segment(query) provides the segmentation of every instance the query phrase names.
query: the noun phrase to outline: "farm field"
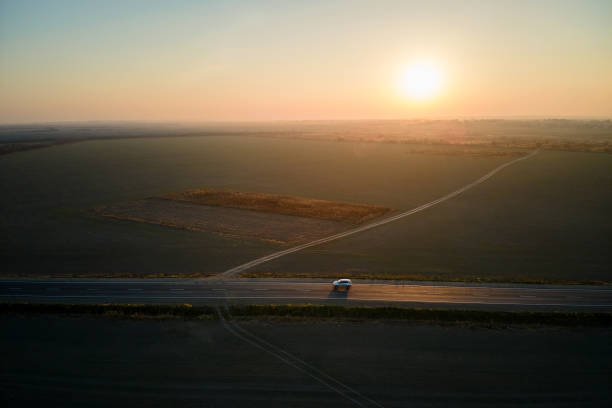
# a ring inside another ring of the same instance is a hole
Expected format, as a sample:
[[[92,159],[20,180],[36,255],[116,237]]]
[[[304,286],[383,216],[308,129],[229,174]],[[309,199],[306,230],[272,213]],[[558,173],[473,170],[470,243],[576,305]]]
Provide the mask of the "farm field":
[[[217,321],[147,320],[125,320],[106,318],[35,316],[22,317],[6,315],[0,318],[3,329],[0,339],[0,346],[7,352],[0,367],[0,401],[6,406],[38,406],[45,404],[67,406],[138,406],[200,405],[222,407],[353,406],[352,402],[335,393],[314,379],[234,336]],[[528,404],[549,407],[578,406],[590,407],[607,406],[611,398],[609,382],[612,353],[609,328],[492,329],[455,326],[418,325],[396,322],[357,321],[303,322],[251,320],[237,322],[241,327],[308,363],[365,396],[387,407],[464,406],[514,406]]]
[[[273,252],[347,228],[335,221],[310,219],[228,208],[206,207],[182,201],[160,210],[154,197],[201,187],[242,191],[354,203],[391,208],[398,211],[414,208],[466,185],[525,151],[499,148],[499,154],[483,153],[483,148],[445,145],[441,151],[428,152],[414,145],[379,143],[297,140],[225,135],[221,136],[99,140],[39,149],[0,157],[0,181],[5,193],[0,197],[2,230],[6,232],[0,239],[4,276],[171,276],[186,277],[209,276]],[[527,281],[532,282],[611,282],[612,219],[608,216],[612,195],[612,156],[607,154],[545,151],[506,169],[472,190],[420,213],[362,233],[271,261],[245,272],[244,276],[385,278],[390,279]],[[94,209],[102,207],[113,208],[123,216],[101,218]],[[139,210],[146,222],[132,222],[128,218],[139,218]],[[141,205],[135,212],[125,202]]]
[[[94,210],[96,215],[117,219],[196,231],[209,231],[225,236],[241,239],[252,239],[292,245],[308,242],[334,234],[379,217],[389,212],[390,208],[360,204],[308,199],[297,197],[213,189],[193,189],[178,193],[169,193],[162,196],[98,207]]]
[[[538,155],[506,169],[472,190],[419,214],[338,241],[307,249],[259,266],[244,274],[250,276],[345,276],[371,278],[399,278],[408,279],[546,282],[611,282],[612,276],[609,267],[612,263],[612,219],[608,216],[612,197],[612,155],[541,151]]]
[[[474,148],[478,146],[477,155],[510,155],[510,151],[502,151],[499,147],[533,149],[539,147],[554,150],[612,153],[612,120],[542,119],[465,119],[427,120],[423,119],[399,120],[307,121],[190,123],[141,122],[137,123],[121,122],[89,122],[7,125],[0,124],[0,154],[6,154],[23,150],[85,140],[102,139],[154,137],[179,137],[187,135],[207,136],[230,135],[245,135],[268,138],[358,142],[411,144],[413,151],[424,151],[436,154],[462,154],[463,149],[474,153]],[[466,148],[457,150],[457,145]]]
[[[178,193],[171,193],[163,195],[164,199],[210,206],[241,209],[245,210],[312,218],[345,222],[355,224],[360,224],[385,214],[391,210],[390,208],[354,203],[338,202],[280,195],[233,191],[229,190],[205,189],[200,188]]]
[[[208,231],[227,237],[293,245],[328,236],[347,229],[351,224],[335,221],[260,212],[214,206],[205,206],[188,202],[154,198],[120,203],[96,209],[96,214],[114,219],[145,223],[167,227],[183,229],[191,231]]]
[[[92,212],[95,207],[137,200],[200,186],[378,205],[397,209],[414,207],[443,195],[475,179],[509,158],[502,156],[475,157],[469,154],[453,155],[409,153],[414,146],[386,144],[308,141],[230,136],[211,136],[90,141],[22,152],[0,157],[0,180],[4,193],[0,197],[0,223],[4,232],[0,238],[3,275],[58,276],[204,276],[222,271],[284,247],[276,243],[225,237],[209,232],[191,231],[99,217]]]

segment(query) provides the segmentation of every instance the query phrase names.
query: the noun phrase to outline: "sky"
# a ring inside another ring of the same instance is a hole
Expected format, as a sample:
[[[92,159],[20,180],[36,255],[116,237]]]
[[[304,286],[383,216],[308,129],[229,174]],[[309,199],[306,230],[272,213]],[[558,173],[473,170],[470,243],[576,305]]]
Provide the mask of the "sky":
[[[231,1],[0,0],[0,123],[103,120],[188,121],[330,120],[337,119],[398,119],[409,118],[539,116],[548,117],[612,117],[612,1],[520,1],[358,1]],[[431,81],[418,96],[408,87]]]

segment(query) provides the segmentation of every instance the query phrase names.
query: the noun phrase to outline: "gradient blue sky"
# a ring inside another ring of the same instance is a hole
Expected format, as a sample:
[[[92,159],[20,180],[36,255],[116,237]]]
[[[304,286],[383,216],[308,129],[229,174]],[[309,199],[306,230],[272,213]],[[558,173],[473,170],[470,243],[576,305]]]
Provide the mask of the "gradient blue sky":
[[[457,116],[612,116],[612,1],[138,1],[16,1],[0,0],[0,123],[72,120],[200,120],[352,119]],[[429,100],[414,102],[398,91],[397,73],[414,61],[429,61],[441,69],[443,80],[439,94]]]

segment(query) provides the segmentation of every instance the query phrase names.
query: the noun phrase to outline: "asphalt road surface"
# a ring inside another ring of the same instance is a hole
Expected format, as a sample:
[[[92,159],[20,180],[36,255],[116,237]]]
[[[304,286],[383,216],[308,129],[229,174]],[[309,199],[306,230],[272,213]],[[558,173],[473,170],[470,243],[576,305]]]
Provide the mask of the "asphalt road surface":
[[[333,290],[331,283],[319,280],[244,279],[230,280],[204,279],[129,280],[125,279],[53,279],[49,280],[31,279],[1,279],[0,284],[0,301],[15,301],[69,303],[208,304],[223,304],[230,302],[267,303],[379,304],[384,303],[411,306],[541,310],[546,309],[560,309],[612,311],[612,288],[601,286],[515,285],[507,284],[471,284],[369,283],[355,281],[350,291],[342,289]]]

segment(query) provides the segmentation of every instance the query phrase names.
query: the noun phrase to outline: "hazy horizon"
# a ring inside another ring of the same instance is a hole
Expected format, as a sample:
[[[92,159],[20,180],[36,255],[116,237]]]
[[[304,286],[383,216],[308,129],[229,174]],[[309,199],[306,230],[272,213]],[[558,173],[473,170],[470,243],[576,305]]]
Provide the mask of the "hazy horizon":
[[[280,119],[240,120],[202,120],[190,119],[184,120],[174,119],[129,119],[55,120],[0,122],[0,126],[6,127],[15,126],[40,126],[51,125],[64,126],[90,124],[95,125],[145,125],[149,124],[168,125],[244,125],[298,123],[340,123],[345,122],[349,123],[360,122],[424,122],[447,121],[534,121],[584,121],[607,122],[612,121],[612,115],[573,116],[535,115],[512,115],[504,116],[500,115],[492,116],[466,115],[464,116],[455,116],[391,118],[329,119]]]
[[[232,120],[162,119],[88,119],[62,120],[0,121],[0,126],[41,125],[48,125],[55,124],[59,125],[82,124],[90,123],[95,124],[179,124],[192,125],[219,124],[256,124],[310,122],[374,122],[429,121],[480,121],[495,120],[538,121],[542,120],[594,121],[612,121],[612,114],[609,115],[578,115],[574,116],[548,115],[497,115],[485,116],[479,115],[445,116],[381,118],[366,117],[357,119],[347,119],[343,118],[331,119],[241,119]]]

